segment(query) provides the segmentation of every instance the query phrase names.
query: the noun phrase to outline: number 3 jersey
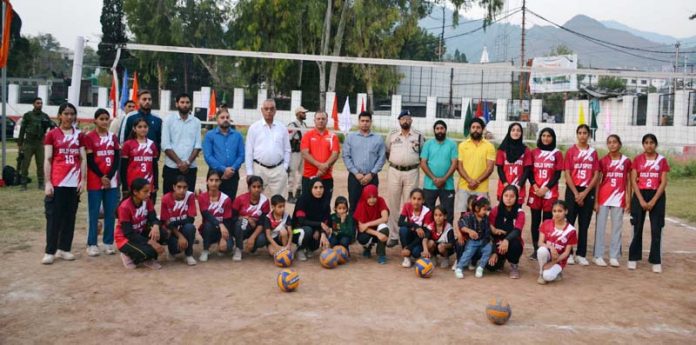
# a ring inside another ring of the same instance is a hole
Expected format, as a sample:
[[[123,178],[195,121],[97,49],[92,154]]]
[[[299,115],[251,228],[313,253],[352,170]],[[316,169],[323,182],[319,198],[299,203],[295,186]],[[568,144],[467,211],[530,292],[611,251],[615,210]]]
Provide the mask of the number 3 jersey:
[[[121,155],[123,158],[128,157],[128,163],[126,177],[127,186],[130,186],[133,180],[137,178],[145,178],[152,184],[154,181],[154,170],[153,164],[156,164],[155,160],[159,155],[156,145],[152,140],[147,139],[145,143],[141,143],[134,139],[124,142]]]
[[[92,152],[94,156],[94,160],[99,169],[102,174],[106,175],[111,171],[114,164],[119,164],[119,162],[115,162],[115,151],[120,149],[118,140],[114,134],[108,132],[106,136],[101,136],[95,131],[91,131],[85,135],[85,145],[86,149]],[[88,190],[98,190],[103,189],[101,178],[90,169],[88,169],[88,175],[87,184]],[[118,174],[114,174],[111,180],[110,188],[116,188],[118,185]]]
[[[602,179],[599,186],[598,199],[598,204],[602,206],[622,207],[626,207],[626,195],[628,178],[631,168],[631,160],[623,155],[618,159],[614,161],[608,154],[600,160],[599,167],[602,174]]]
[[[50,145],[53,149],[52,154],[50,182],[55,187],[77,187],[81,181],[81,161],[80,148],[84,146],[84,137],[82,133],[72,128],[72,132],[66,135],[61,128],[55,128],[46,135],[44,141],[44,145]]]

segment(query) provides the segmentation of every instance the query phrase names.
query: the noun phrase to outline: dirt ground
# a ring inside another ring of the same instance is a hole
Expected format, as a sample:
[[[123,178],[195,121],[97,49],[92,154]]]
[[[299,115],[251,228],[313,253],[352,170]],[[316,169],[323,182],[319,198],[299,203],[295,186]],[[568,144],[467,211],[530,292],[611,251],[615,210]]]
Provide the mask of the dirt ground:
[[[190,268],[181,261],[162,259],[163,269],[157,272],[143,267],[130,272],[123,268],[118,256],[88,257],[85,252],[86,228],[84,217],[79,216],[73,249],[78,258],[75,262],[58,261],[50,266],[41,265],[44,237],[42,231],[33,234],[27,250],[0,253],[0,344],[86,343],[179,344],[202,343],[354,343],[391,344],[432,342],[443,343],[612,343],[693,344],[696,333],[696,297],[693,286],[696,280],[696,227],[667,221],[663,239],[663,274],[653,274],[645,260],[636,271],[628,271],[625,266],[630,233],[628,218],[624,219],[624,255],[618,268],[568,266],[562,282],[541,286],[536,283],[536,263],[528,260],[531,241],[527,223],[524,235],[527,246],[521,262],[522,279],[511,281],[506,273],[488,273],[478,280],[468,271],[464,280],[455,280],[452,270],[438,268],[431,279],[416,278],[413,269],[401,268],[397,248],[390,249],[388,266],[360,257],[360,245],[352,245],[355,260],[334,270],[321,269],[316,255],[307,262],[295,262],[292,268],[299,272],[302,284],[295,293],[281,293],[274,282],[278,269],[266,254],[247,255],[242,263],[233,263],[230,257],[211,256],[210,261]],[[486,302],[492,295],[508,299],[513,311],[511,320],[505,326],[496,326],[488,322],[484,314]],[[335,195],[346,194],[346,172],[337,171]],[[644,248],[649,248],[649,230],[646,226]],[[589,242],[594,243],[594,221]],[[43,220],[37,220],[37,227],[43,227]]]

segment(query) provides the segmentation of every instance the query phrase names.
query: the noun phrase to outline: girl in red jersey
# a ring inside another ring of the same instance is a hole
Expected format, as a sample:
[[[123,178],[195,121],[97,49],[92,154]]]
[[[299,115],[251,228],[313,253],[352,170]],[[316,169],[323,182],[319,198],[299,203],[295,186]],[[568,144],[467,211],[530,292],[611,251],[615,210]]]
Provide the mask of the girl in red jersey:
[[[433,221],[427,225],[429,231],[430,237],[427,241],[427,244],[422,254],[422,257],[429,258],[435,255],[440,257],[440,268],[447,268],[449,265],[449,257],[454,253],[455,232],[452,226],[447,220],[447,210],[441,205],[437,205],[433,211]]]
[[[270,212],[270,204],[268,198],[263,194],[264,182],[262,178],[258,176],[248,176],[247,183],[249,192],[239,195],[234,201],[232,205],[233,229],[233,234],[235,243],[233,261],[242,261],[242,251],[249,253],[265,245],[265,236],[260,236],[264,230],[263,217]],[[246,246],[243,240],[247,240]]]
[[[185,176],[179,175],[176,179],[171,192],[164,195],[161,202],[161,215],[162,228],[167,235],[169,254],[174,255],[184,251],[186,263],[190,266],[196,265],[196,261],[193,257],[193,246],[195,239],[196,230],[193,223],[197,213],[194,193],[188,190],[188,184]]]
[[[156,203],[156,193],[158,189],[158,161],[159,153],[155,142],[147,138],[149,125],[145,119],[137,119],[134,124],[132,131],[128,140],[124,142],[121,152],[121,167],[120,175],[122,181],[124,181],[123,186],[127,188],[136,178],[144,178],[152,184],[152,190],[151,194],[152,202]]]
[[[45,185],[46,243],[45,254],[42,260],[42,264],[52,264],[55,256],[69,261],[75,259],[74,255],[70,253],[74,232],[76,212],[79,202],[79,196],[85,188],[85,181],[86,167],[83,135],[71,126],[76,118],[76,109],[71,103],[64,103],[59,107],[58,114],[60,125],[48,132],[44,140],[44,175],[49,177]]]
[[[633,193],[631,204],[631,222],[634,226],[634,235],[630,245],[628,268],[632,270],[636,268],[637,261],[642,260],[642,234],[646,212],[650,213],[651,242],[648,262],[653,265],[652,270],[656,273],[662,273],[661,260],[661,240],[662,230],[664,226],[666,198],[665,190],[667,185],[667,178],[670,168],[666,158],[655,151],[658,145],[657,138],[652,134],[645,134],[642,139],[644,152],[633,159],[631,175],[631,182]]]
[[[631,159],[621,154],[621,140],[618,135],[612,134],[607,137],[607,146],[610,152],[600,160],[600,180],[594,207],[597,213],[596,220],[594,255],[594,263],[599,266],[607,266],[603,259],[605,230],[607,226],[607,217],[611,215],[612,226],[610,248],[610,265],[618,268],[620,255],[623,218],[623,213],[630,211],[630,201],[631,189],[629,176],[631,169]]]
[[[489,221],[491,225],[491,231],[493,239],[493,251],[489,259],[487,268],[493,271],[502,270],[506,261],[510,261],[510,278],[514,279],[518,279],[520,275],[518,264],[523,251],[522,231],[525,223],[525,214],[521,207],[516,201],[519,200],[518,193],[518,189],[513,185],[509,185],[504,188],[501,201],[489,214]]]
[[[532,172],[529,177],[531,187],[528,199],[528,204],[531,210],[531,229],[534,251],[530,257],[531,260],[536,260],[537,246],[539,238],[539,227],[542,221],[551,218],[552,205],[559,198],[558,186],[563,168],[563,158],[562,154],[556,147],[556,136],[554,130],[550,128],[543,128],[540,133],[537,142],[537,147],[532,152]]]
[[[363,189],[355,210],[354,217],[358,225],[357,241],[364,247],[363,256],[367,258],[371,257],[371,248],[376,243],[377,260],[379,264],[386,264],[386,243],[388,239],[389,231],[387,223],[389,216],[389,209],[384,199],[379,196],[377,186],[373,185],[366,185]]]
[[[87,252],[89,256],[98,256],[100,251],[97,245],[98,229],[98,220],[101,206],[103,206],[104,223],[103,230],[103,239],[105,253],[110,255],[115,253],[113,245],[113,235],[116,210],[118,203],[118,164],[120,160],[119,142],[116,136],[108,131],[110,116],[107,110],[99,108],[95,113],[95,130],[88,132],[85,136],[86,157],[88,169],[87,179],[89,223],[87,243]]]
[[[513,185],[517,187],[519,191],[519,195],[518,204],[523,205],[526,194],[526,184],[532,169],[532,157],[531,152],[523,142],[523,131],[522,126],[518,123],[513,123],[509,126],[507,135],[503,140],[497,151],[496,162],[499,179],[497,194],[497,199],[500,201],[502,197],[503,189],[509,185]]]
[[[539,267],[539,277],[537,282],[542,285],[552,281],[558,281],[562,279],[562,272],[570,255],[572,246],[577,244],[577,234],[575,229],[567,220],[567,214],[568,210],[564,201],[556,200],[552,207],[553,219],[545,220],[541,227],[538,244],[537,255]]]
[[[209,254],[209,249],[212,244],[217,243],[218,245],[217,249],[219,253],[227,252],[228,248],[232,247],[232,238],[230,235],[230,229],[232,229],[232,206],[232,200],[219,189],[221,182],[221,174],[212,168],[208,173],[206,178],[207,192],[201,192],[198,196],[198,202],[203,221],[199,229],[203,239],[203,250],[199,258],[200,262],[207,262]]]
[[[587,245],[587,235],[593,211],[595,200],[595,193],[594,188],[598,181],[599,169],[599,160],[597,152],[587,143],[590,136],[590,129],[588,125],[582,124],[576,128],[577,143],[567,150],[564,161],[565,177],[566,184],[565,201],[568,208],[568,222],[574,225],[577,217],[579,225],[577,252],[575,253],[578,263],[583,266],[589,265],[586,255]],[[568,264],[575,264],[575,259],[572,249]]]
[[[164,254],[164,249],[161,245],[162,242],[166,243],[166,234],[160,229],[154,205],[150,199],[150,184],[146,179],[137,178],[131,183],[129,197],[123,200],[118,208],[118,222],[115,233],[115,242],[120,252],[123,265],[128,269],[135,269],[137,264],[142,263],[147,267],[153,269],[158,269],[162,268],[157,260],[158,256]]]
[[[410,200],[403,205],[398,221],[400,240],[402,247],[401,254],[403,258],[402,267],[408,268],[411,267],[412,262],[411,258],[420,258],[421,254],[426,246],[427,242],[430,237],[429,231],[426,225],[432,223],[432,214],[430,209],[424,205],[424,193],[422,189],[416,188],[411,191],[409,196]]]

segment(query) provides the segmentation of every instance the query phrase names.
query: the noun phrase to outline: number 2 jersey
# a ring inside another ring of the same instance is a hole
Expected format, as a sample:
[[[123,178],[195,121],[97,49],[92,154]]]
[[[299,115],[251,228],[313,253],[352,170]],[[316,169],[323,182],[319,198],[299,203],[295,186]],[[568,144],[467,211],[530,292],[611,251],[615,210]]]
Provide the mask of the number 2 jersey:
[[[556,171],[562,171],[564,166],[562,153],[557,149],[549,151],[543,150],[539,148],[535,148],[532,152],[533,171],[532,172],[536,186],[543,187],[550,182]],[[559,195],[558,186],[558,182],[544,195],[544,199],[557,199]],[[534,195],[533,190],[530,188],[530,200]]]
[[[648,160],[644,153],[635,157],[632,164],[632,168],[636,171],[638,188],[641,190],[657,190],[661,182],[663,172],[669,172],[670,168],[666,158],[663,156],[658,154],[654,160]]]
[[[134,139],[124,142],[120,157],[128,158],[128,165],[126,168],[126,179],[127,187],[131,185],[132,181],[138,178],[146,178],[151,184],[154,183],[154,165],[159,154],[155,142],[147,138],[146,143],[141,143]]]
[[[630,159],[623,155],[617,160],[612,160],[611,156],[608,154],[600,160],[599,167],[602,174],[602,179],[599,187],[597,203],[602,206],[622,207],[626,207],[626,197],[627,185],[632,164]]]
[[[53,149],[52,154],[50,182],[55,187],[77,187],[81,181],[81,157],[80,150],[84,145],[84,137],[82,133],[73,128],[70,133],[66,135],[61,128],[55,128],[49,131],[44,140],[44,145],[50,145]]]

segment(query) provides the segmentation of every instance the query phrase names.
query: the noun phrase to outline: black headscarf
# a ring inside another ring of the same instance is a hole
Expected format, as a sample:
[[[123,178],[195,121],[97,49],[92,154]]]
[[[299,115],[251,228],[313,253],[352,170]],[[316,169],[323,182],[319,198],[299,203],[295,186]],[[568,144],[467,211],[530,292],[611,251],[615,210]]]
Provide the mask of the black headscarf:
[[[499,147],[499,150],[503,150],[506,155],[506,160],[510,163],[515,163],[524,153],[526,147],[523,142],[523,128],[519,123],[515,122],[509,126],[507,134]],[[514,126],[518,126],[522,134],[519,139],[511,139],[511,131]]]
[[[303,192],[300,197],[295,206],[293,217],[293,222],[299,218],[303,218],[312,223],[317,222],[323,222],[328,221],[331,212],[329,204],[326,200],[326,190],[323,196],[319,198],[314,197],[312,193],[312,189],[316,182],[322,183],[321,179],[315,177],[310,180],[308,186],[309,186],[309,190]]]
[[[517,217],[519,208],[520,206],[517,201],[518,199],[518,191],[516,186],[512,185],[508,185],[501,194],[501,199],[498,206],[498,210],[495,221],[494,226],[498,229],[504,230],[508,233],[514,230],[514,223]],[[506,205],[502,202],[502,195],[508,190],[513,190],[515,193],[515,202],[510,210],[508,210]]]
[[[539,132],[539,136],[537,140],[537,147],[545,151],[551,151],[555,149],[556,147],[556,136],[554,130],[548,127],[543,129]],[[548,132],[552,137],[552,143],[548,145],[544,145],[542,142],[541,138],[544,132]]]

